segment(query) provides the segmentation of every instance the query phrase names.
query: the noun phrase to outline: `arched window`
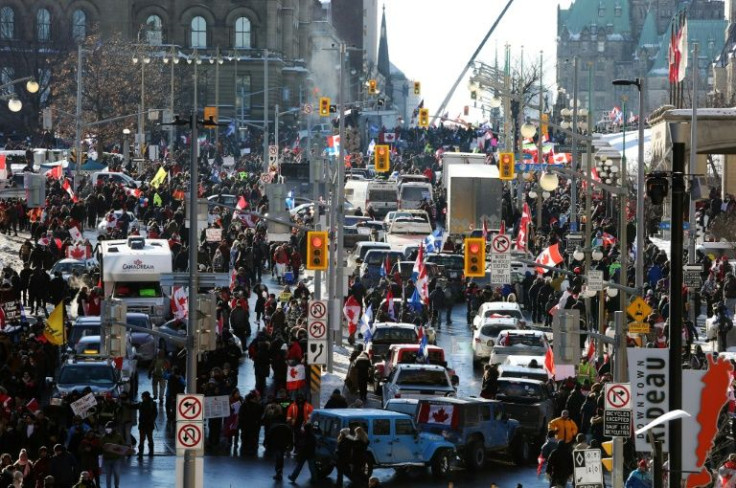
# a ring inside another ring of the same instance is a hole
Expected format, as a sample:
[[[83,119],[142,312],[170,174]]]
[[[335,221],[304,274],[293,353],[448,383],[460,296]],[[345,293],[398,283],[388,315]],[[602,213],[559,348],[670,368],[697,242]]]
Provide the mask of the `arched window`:
[[[40,42],[46,42],[50,41],[51,37],[51,15],[49,10],[41,8],[37,12],[36,24],[37,36],[37,40]]]
[[[160,16],[154,14],[149,16],[146,21],[147,32],[146,32],[148,44],[153,45],[161,45],[163,42],[163,24],[162,20]]]
[[[87,28],[87,18],[86,14],[83,10],[79,9],[73,12],[72,21],[72,33],[73,39],[77,42],[81,42],[86,38]]]
[[[251,48],[251,24],[250,20],[246,17],[238,17],[235,22],[235,48],[247,49]]]
[[[10,40],[14,38],[14,11],[11,7],[7,7],[7,6],[0,9],[0,39],[5,40]]]
[[[198,48],[207,48],[207,23],[205,19],[201,16],[197,16],[192,19],[191,24],[191,47]]]

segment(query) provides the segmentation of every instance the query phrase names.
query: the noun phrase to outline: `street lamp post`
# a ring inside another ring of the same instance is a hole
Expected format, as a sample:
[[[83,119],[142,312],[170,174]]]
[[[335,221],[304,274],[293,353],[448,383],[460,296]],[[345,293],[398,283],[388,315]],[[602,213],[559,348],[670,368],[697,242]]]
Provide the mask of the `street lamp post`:
[[[636,233],[636,242],[637,250],[635,258],[635,288],[641,292],[643,288],[644,274],[644,263],[643,259],[644,249],[644,238],[646,230],[645,226],[644,205],[644,190],[645,186],[644,175],[644,113],[645,107],[644,103],[646,90],[645,87],[645,78],[641,77],[634,80],[618,79],[611,82],[616,86],[636,86],[638,90],[639,100],[638,141],[637,187],[636,216],[637,214]]]
[[[269,116],[268,103],[269,91],[268,60],[268,49],[263,49],[264,67],[264,88],[263,101],[264,99],[263,108],[263,126],[264,130],[263,135],[263,158],[264,172],[269,172],[268,160],[269,162],[268,151],[269,142],[268,133]]]

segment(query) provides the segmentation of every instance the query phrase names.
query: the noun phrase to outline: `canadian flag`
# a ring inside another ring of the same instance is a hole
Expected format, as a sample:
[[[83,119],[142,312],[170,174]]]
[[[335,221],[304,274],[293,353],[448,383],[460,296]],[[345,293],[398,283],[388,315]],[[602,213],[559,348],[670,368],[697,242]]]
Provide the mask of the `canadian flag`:
[[[544,366],[545,371],[547,371],[549,378],[555,378],[555,370],[554,355],[553,351],[550,346],[545,353]]]
[[[454,409],[454,405],[442,404],[430,404],[426,403],[421,405],[417,421],[422,424],[427,423],[452,426],[456,418]]]
[[[348,331],[350,335],[354,334],[357,330],[357,326],[360,317],[361,307],[358,301],[351,295],[347,300],[345,304],[343,309],[343,313],[348,322]]]
[[[559,251],[559,245],[557,243],[543,250],[535,260],[536,263],[548,266],[555,266],[563,261],[563,258]],[[548,270],[541,267],[537,267],[536,270],[538,274],[545,274]]]
[[[287,390],[291,391],[300,389],[306,387],[306,379],[305,368],[303,364],[297,364],[297,365],[289,367],[287,375]]]
[[[135,188],[124,188],[125,194],[129,196],[133,196],[137,198],[140,198],[142,194],[142,190]]]
[[[57,180],[62,178],[63,174],[62,166],[60,164],[56,166],[55,166],[46,172],[45,175],[50,178],[57,179]]]
[[[523,208],[522,215],[520,220],[519,229],[516,240],[516,247],[518,250],[527,251],[528,231],[528,227],[531,222],[531,216],[529,207],[527,203],[524,203]]]
[[[396,140],[396,134],[393,132],[385,132],[383,135],[383,139],[385,143],[394,143]]]
[[[80,231],[77,226],[71,226],[68,230],[69,233],[71,238],[72,242],[79,242],[84,240],[83,234]]]
[[[80,260],[85,259],[87,253],[87,249],[84,244],[76,243],[78,244],[73,244],[67,247],[66,252],[66,258],[76,259]]]
[[[181,286],[174,286],[171,300],[172,304],[172,310],[175,317],[179,319],[183,319],[188,317],[188,300],[187,291],[185,287]]]
[[[240,197],[237,203],[236,208],[240,210],[244,210],[248,208],[249,204],[248,203],[245,199],[244,196],[240,196]]]
[[[428,276],[424,260],[424,253],[423,244],[420,243],[416,260],[413,269],[413,274],[417,274],[414,279],[416,288],[423,303],[428,304],[429,302],[428,281]]]
[[[74,192],[72,187],[68,179],[65,178],[62,184],[62,188],[68,193],[72,200],[75,204],[78,200],[78,199]]]

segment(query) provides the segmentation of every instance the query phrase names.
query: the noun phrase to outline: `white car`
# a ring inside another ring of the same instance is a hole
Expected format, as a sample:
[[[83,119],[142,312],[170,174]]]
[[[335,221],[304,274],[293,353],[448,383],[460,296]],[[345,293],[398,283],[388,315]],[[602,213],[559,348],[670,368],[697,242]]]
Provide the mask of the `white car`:
[[[492,349],[499,334],[505,330],[516,330],[518,326],[518,319],[513,317],[484,318],[479,327],[473,326],[473,340],[472,345],[474,362],[480,362],[481,360],[490,358]]]
[[[117,227],[117,222],[122,213],[122,210],[114,210],[109,212],[102,217],[97,228],[98,234],[107,236],[108,230]],[[144,235],[143,230],[141,228],[137,219],[130,211],[128,213],[131,219],[128,226],[128,232],[135,227]]]
[[[456,396],[456,388],[446,368],[440,365],[422,364],[399,364],[391,373],[382,389],[382,400],[384,409],[389,400],[395,398],[420,398]]]
[[[532,379],[542,381],[548,381],[548,374],[544,367],[544,356],[515,355],[513,356],[508,356],[504,362],[499,368],[499,377],[510,378],[517,378]]]
[[[472,322],[472,326],[476,328],[480,326],[485,319],[500,317],[509,317],[518,319],[520,321],[519,325],[523,327],[525,324],[523,312],[518,302],[484,302],[479,308]]]
[[[490,355],[489,364],[501,364],[510,356],[522,355],[539,356],[544,356],[549,346],[546,335],[543,331],[533,330],[507,330],[501,332],[495,341]]]

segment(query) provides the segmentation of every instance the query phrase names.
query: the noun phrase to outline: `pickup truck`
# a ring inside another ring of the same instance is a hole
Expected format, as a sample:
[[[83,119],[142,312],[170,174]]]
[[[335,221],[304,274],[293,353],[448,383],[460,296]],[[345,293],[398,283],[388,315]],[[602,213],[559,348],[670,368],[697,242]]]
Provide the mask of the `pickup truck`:
[[[423,398],[440,396],[445,397],[454,397],[456,393],[456,388],[446,369],[442,366],[427,364],[399,364],[392,372],[383,385],[382,391],[383,407],[391,398]]]
[[[473,397],[461,398],[442,398],[420,399],[417,409],[417,424],[422,432],[428,432],[442,435],[445,439],[454,444],[460,459],[469,470],[478,470],[484,466],[488,453],[499,452],[506,454],[518,465],[527,464],[531,458],[531,448],[521,432],[519,422],[511,418],[501,402]]]
[[[374,376],[378,382],[384,381],[399,364],[415,364],[418,362],[417,358],[420,344],[394,344],[389,347],[387,358],[374,364],[375,371]],[[434,345],[426,345],[427,363],[432,364],[439,365],[447,368],[453,382],[457,377],[454,370],[448,367],[444,351],[441,347]]]
[[[543,443],[547,432],[548,422],[555,417],[555,404],[551,388],[546,382],[530,379],[507,377],[500,377],[498,381],[498,390],[496,399],[503,403],[509,416],[519,421],[521,431],[529,441],[539,446]]]
[[[385,241],[390,244],[393,248],[400,249],[407,246],[417,244],[432,233],[433,229],[428,222],[418,217],[400,217],[393,220],[393,222],[389,225],[388,230],[385,236]]]
[[[544,356],[549,346],[545,333],[537,330],[505,330],[500,333],[492,348],[489,364],[501,364],[510,356],[520,355],[539,356]]]

